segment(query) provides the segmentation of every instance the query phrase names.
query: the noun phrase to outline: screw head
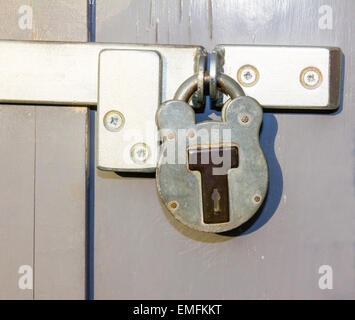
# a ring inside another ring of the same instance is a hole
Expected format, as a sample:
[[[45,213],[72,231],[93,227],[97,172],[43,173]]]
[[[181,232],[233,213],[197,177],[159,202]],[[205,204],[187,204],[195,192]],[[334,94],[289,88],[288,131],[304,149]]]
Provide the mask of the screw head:
[[[131,158],[136,164],[140,164],[141,165],[145,163],[149,158],[151,153],[149,147],[144,143],[138,143],[134,145],[133,145],[130,152]]]
[[[178,209],[179,205],[180,204],[176,201],[170,201],[168,204],[168,208],[172,211],[174,211]]]
[[[115,132],[119,131],[123,126],[125,122],[125,120],[123,114],[120,112],[115,110],[111,110],[105,114],[103,121],[105,127],[108,131]]]
[[[245,87],[249,87],[253,86],[258,82],[259,78],[259,73],[257,69],[254,66],[250,65],[244,65],[238,70],[237,77],[238,81],[241,85]]]
[[[304,69],[303,69],[300,76],[300,81],[303,87],[307,89],[314,89],[319,87],[322,81],[322,74],[320,70],[318,68],[314,67],[308,67]]]
[[[253,199],[254,203],[260,203],[261,199],[261,196],[257,194],[255,195],[254,195]]]
[[[247,124],[249,121],[249,116],[245,114],[241,114],[243,115],[240,115],[240,120],[243,124]]]

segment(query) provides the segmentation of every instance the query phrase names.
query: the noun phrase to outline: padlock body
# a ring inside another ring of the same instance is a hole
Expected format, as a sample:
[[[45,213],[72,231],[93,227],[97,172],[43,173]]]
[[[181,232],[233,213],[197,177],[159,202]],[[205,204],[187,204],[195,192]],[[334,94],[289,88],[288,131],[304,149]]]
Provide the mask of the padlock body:
[[[180,101],[170,101],[163,104],[159,109],[157,115],[157,123],[163,137],[163,142],[158,163],[156,176],[158,192],[162,201],[175,218],[189,227],[201,231],[218,233],[234,229],[248,220],[257,212],[266,196],[268,183],[268,170],[266,161],[259,142],[259,132],[263,114],[260,105],[253,99],[249,97],[237,97],[223,107],[222,114],[222,121],[208,121],[195,124],[194,111],[187,103]]]

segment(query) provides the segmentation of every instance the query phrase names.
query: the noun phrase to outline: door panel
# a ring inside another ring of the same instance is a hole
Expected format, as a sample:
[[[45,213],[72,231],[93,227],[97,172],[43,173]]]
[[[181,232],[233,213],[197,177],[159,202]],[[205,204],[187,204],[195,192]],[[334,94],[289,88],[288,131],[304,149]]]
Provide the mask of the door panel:
[[[0,182],[1,197],[0,206],[0,299],[33,299],[33,290],[20,290],[19,285],[20,278],[25,275],[24,281],[33,264],[34,226],[34,191],[35,147],[35,112],[34,107],[12,106],[0,106],[0,166],[2,170]]]
[[[272,1],[266,0],[230,1],[154,1],[129,0],[118,2],[97,1],[97,41],[180,44],[199,44],[210,50],[217,44],[271,44],[329,46],[340,46],[345,55],[345,72],[343,102],[339,110],[333,114],[301,113],[265,113],[261,141],[270,169],[270,188],[266,202],[255,223],[247,228],[228,235],[212,235],[191,231],[174,220],[159,203],[154,179],[122,178],[113,173],[96,171],[95,192],[95,297],[99,299],[139,298],[144,299],[189,299],[198,298],[215,299],[352,298],[354,294],[354,263],[355,151],[354,143],[355,121],[353,90],[355,80],[351,71],[354,65],[354,46],[351,35],[354,28],[352,13],[355,9],[355,3],[349,0],[337,1]],[[322,289],[323,275],[331,269],[333,273],[333,289]],[[328,21],[332,15],[332,24]]]
[[[0,162],[3,173],[0,182],[0,299],[85,299],[86,241],[86,197],[88,152],[88,108],[49,106],[8,106],[0,105]],[[1,2],[0,15],[6,23],[0,24],[0,38],[22,40],[87,41],[87,0],[52,1],[42,0],[13,0]],[[28,285],[32,277],[33,285]],[[5,80],[7,75],[2,75]]]
[[[36,140],[35,211],[35,223],[34,236],[35,240],[34,255],[35,266],[34,287],[35,299],[83,299],[85,295],[86,231],[86,200],[87,176],[86,172],[87,160],[88,111],[86,107],[48,107],[36,106]]]

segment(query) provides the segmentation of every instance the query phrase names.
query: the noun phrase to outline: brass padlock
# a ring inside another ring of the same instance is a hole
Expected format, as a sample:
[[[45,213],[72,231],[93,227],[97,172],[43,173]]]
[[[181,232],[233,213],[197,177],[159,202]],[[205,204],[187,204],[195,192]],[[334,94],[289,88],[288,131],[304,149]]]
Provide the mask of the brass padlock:
[[[259,142],[259,133],[263,115],[262,109],[256,100],[245,96],[240,86],[231,78],[224,74],[217,74],[217,85],[219,90],[230,96],[231,100],[226,101],[222,109],[222,121],[206,121],[196,124],[194,109],[187,103],[196,89],[196,76],[191,77],[182,84],[175,95],[174,100],[167,101],[159,107],[156,117],[158,128],[162,138],[162,144],[156,172],[157,189],[162,201],[175,218],[184,224],[196,230],[215,233],[227,231],[236,228],[251,218],[257,211],[265,198],[268,184],[268,170],[267,163]]]

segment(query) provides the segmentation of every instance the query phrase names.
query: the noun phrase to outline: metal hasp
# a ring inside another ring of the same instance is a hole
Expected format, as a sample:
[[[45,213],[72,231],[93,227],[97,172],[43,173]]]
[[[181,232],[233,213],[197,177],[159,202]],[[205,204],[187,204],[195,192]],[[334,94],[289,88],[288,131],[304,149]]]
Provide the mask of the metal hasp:
[[[201,46],[140,45],[136,44],[18,41],[0,41],[0,72],[7,78],[0,87],[0,103],[20,103],[66,105],[98,105],[97,122],[97,167],[103,170],[138,172],[154,172],[156,168],[158,145],[154,115],[160,103],[172,99],[177,88],[188,78],[196,75],[197,92],[193,101],[195,107],[203,105],[204,97],[210,93],[213,105],[223,106],[222,96],[216,88],[216,75],[222,72],[229,76],[240,84],[246,95],[253,96],[263,108],[283,109],[334,110],[339,108],[342,72],[342,52],[336,48],[269,46],[219,45],[212,51],[209,68],[207,66],[207,53]],[[209,86],[204,86],[207,78]]]
[[[263,108],[280,109],[285,109],[335,110],[339,107],[342,75],[342,53],[339,48],[331,47],[306,47],[242,45],[219,45],[214,49],[223,59],[223,72],[237,80],[244,90],[247,96],[251,96],[257,100]]]
[[[106,49],[100,52],[99,60],[97,132],[98,136],[97,155],[97,167],[103,170],[110,170],[118,172],[155,172],[158,153],[158,134],[155,119],[155,113],[161,102],[172,98],[177,86],[196,71],[198,56],[204,51],[198,47],[152,47],[148,50],[124,49],[126,50]]]

